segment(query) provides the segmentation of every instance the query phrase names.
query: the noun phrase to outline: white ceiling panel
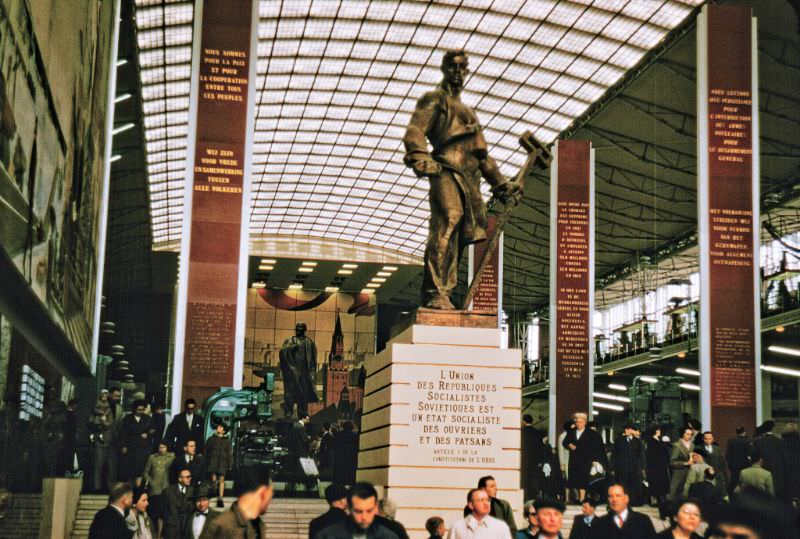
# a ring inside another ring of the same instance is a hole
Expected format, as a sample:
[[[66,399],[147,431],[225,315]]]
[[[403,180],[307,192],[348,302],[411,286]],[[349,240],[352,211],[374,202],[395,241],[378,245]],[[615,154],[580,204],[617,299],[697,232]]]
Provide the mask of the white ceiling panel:
[[[446,49],[464,47],[469,54],[471,72],[462,99],[477,110],[492,152],[504,173],[512,176],[525,158],[515,139],[528,128],[548,144],[693,11],[702,0],[529,0],[363,1],[261,0],[259,7],[258,49],[253,158],[251,234],[310,236],[378,245],[420,257],[427,232],[427,181],[418,179],[404,166],[401,139],[417,98],[440,82],[440,58]],[[173,242],[180,237],[187,142],[193,8],[192,1],[136,0],[136,17],[154,242]]]

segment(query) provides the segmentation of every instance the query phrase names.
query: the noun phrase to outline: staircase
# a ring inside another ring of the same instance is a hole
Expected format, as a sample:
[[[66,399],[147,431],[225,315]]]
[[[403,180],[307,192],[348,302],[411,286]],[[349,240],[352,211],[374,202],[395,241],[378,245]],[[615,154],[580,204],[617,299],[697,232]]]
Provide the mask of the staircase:
[[[82,494],[80,498],[71,536],[72,539],[84,539],[88,538],[89,530],[92,521],[96,513],[108,504],[108,496],[99,494]]]
[[[274,498],[271,503],[265,516],[270,539],[307,539],[309,521],[328,510],[325,500],[314,499]],[[108,497],[104,495],[83,494],[80,499],[72,534],[71,539],[86,539],[94,514],[108,504]],[[0,538],[13,537],[27,538],[35,537],[38,532],[38,526],[36,534],[7,536],[0,531]],[[224,497],[225,509],[227,509],[236,499],[232,497]],[[216,508],[216,500],[211,500],[211,510],[224,510]]]
[[[29,539],[38,537],[42,510],[42,494],[13,494],[8,504],[3,512],[4,516],[0,520],[0,538],[7,539]]]
[[[328,506],[324,499],[278,498],[274,498],[271,502],[265,517],[269,539],[308,539],[308,525],[310,521],[328,510]]]

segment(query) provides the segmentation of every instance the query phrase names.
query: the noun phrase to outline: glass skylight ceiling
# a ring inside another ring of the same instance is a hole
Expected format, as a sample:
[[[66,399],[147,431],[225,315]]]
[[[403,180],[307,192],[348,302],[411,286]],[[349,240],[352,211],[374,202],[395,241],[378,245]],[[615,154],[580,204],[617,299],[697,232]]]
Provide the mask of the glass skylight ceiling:
[[[250,233],[252,237],[301,236],[368,244],[420,256],[427,233],[427,181],[417,179],[403,164],[402,136],[417,99],[442,79],[438,68],[444,50],[463,47],[469,55],[471,73],[461,100],[476,109],[493,155],[506,175],[514,175],[525,158],[516,140],[528,128],[543,142],[550,142],[689,14],[701,0],[591,0],[561,1],[527,0],[411,2],[405,1],[261,0],[260,10]],[[137,22],[154,248],[177,247],[181,232],[189,102],[193,1],[137,0]]]

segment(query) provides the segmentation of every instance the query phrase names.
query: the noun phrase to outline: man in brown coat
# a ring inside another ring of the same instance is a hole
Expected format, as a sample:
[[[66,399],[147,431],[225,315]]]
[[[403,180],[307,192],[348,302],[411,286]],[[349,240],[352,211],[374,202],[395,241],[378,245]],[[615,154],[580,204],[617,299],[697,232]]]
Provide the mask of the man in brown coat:
[[[266,526],[261,517],[266,511],[273,495],[273,491],[269,476],[269,470],[264,466],[247,466],[240,470],[235,483],[235,490],[237,494],[237,501],[226,511],[213,520],[207,523],[199,539],[266,539]]]

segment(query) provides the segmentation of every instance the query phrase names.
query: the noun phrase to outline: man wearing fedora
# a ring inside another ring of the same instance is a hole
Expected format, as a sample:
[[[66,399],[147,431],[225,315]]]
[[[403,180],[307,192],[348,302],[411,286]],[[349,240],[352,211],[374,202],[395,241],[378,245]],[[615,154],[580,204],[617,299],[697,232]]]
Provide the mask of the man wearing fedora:
[[[209,508],[209,500],[213,495],[213,490],[210,484],[202,482],[194,486],[190,499],[194,504],[194,512],[190,514],[187,520],[183,535],[183,539],[199,539],[203,531],[208,524],[218,517],[222,513]]]

